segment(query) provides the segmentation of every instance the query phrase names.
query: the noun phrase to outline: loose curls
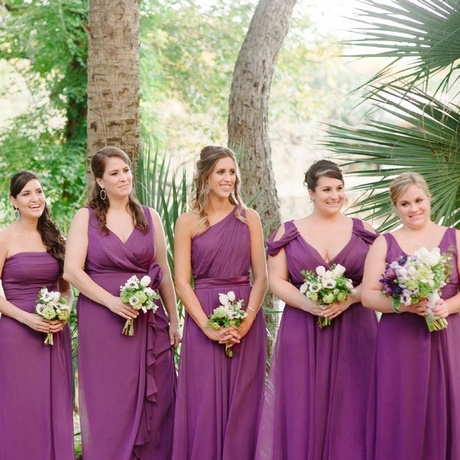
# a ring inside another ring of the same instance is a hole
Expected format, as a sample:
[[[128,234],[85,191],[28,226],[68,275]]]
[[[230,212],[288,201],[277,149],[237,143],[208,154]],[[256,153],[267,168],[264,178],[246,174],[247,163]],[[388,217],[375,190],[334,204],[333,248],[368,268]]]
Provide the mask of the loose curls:
[[[237,205],[237,209],[235,213],[236,217],[246,223],[246,219],[241,215],[244,208],[244,204],[239,194],[239,186],[241,182],[239,170],[235,154],[231,149],[222,146],[210,145],[203,148],[200,153],[200,157],[196,164],[196,169],[194,178],[195,192],[190,201],[191,208],[199,212],[200,224],[205,231],[209,226],[208,216],[205,210],[208,203],[208,199],[210,191],[208,180],[216,164],[220,159],[228,157],[232,159],[235,165],[235,169],[236,181],[232,192],[229,197],[230,204]]]
[[[131,161],[128,155],[122,150],[114,146],[106,146],[98,151],[92,158],[91,163],[91,167],[94,179],[102,179],[105,172],[107,162],[109,158],[120,158],[131,168]],[[104,235],[108,235],[109,231],[107,227],[107,214],[110,204],[108,195],[103,201],[100,196],[101,187],[94,181],[90,195],[89,206],[95,210],[97,219],[99,223],[99,231]],[[139,202],[135,196],[133,191],[130,192],[128,204],[128,209],[133,218],[133,222],[145,235],[149,229],[149,225],[141,206]]]
[[[52,221],[50,212],[46,203],[42,214],[38,219],[37,230],[46,249],[58,262],[59,264],[60,273],[62,274],[63,270],[65,250],[65,239],[55,223]],[[38,176],[34,173],[26,170],[22,170],[13,175],[10,182],[10,197],[15,198],[31,180],[36,180],[40,183]]]

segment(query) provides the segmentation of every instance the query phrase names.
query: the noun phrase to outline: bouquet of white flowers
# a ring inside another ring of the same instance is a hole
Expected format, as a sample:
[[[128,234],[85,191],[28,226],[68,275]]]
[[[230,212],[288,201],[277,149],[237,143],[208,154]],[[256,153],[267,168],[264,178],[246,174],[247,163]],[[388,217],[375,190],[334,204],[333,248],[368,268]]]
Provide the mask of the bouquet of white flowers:
[[[438,318],[433,314],[432,309],[440,298],[439,291],[448,281],[451,270],[451,263],[452,257],[450,253],[441,254],[440,249],[435,247],[431,252],[422,247],[409,256],[402,256],[397,260],[387,264],[381,282],[383,286],[383,294],[392,298],[393,310],[398,313],[400,304],[408,305],[417,303],[421,300],[426,298],[429,302],[428,314],[425,318],[430,332],[442,330],[449,324],[445,318]]]
[[[344,276],[345,268],[339,264],[335,264],[328,270],[323,266],[316,267],[316,275],[314,272],[307,270],[300,271],[304,277],[305,281],[300,287],[300,290],[309,300],[326,308],[335,302],[340,302],[346,300],[348,295],[354,293],[354,288],[351,280]],[[329,326],[333,321],[329,318],[319,316],[318,319],[319,327]]]
[[[67,303],[66,299],[62,297],[60,292],[56,291],[49,291],[45,286],[39,291],[35,306],[35,313],[41,316],[46,320],[50,321],[59,320],[57,321],[67,322],[70,317],[71,306]],[[54,345],[53,336],[53,332],[48,332],[44,343],[50,345]]]
[[[209,326],[217,330],[221,327],[226,327],[233,326],[240,327],[242,322],[246,319],[247,315],[246,311],[242,309],[244,302],[243,300],[236,301],[235,292],[230,291],[226,294],[219,293],[219,301],[221,305],[213,310],[212,314],[208,316],[208,326]],[[233,354],[232,348],[225,347],[225,355],[231,358]]]
[[[149,310],[153,310],[154,314],[158,307],[153,301],[160,298],[159,294],[149,286],[151,282],[151,278],[148,276],[143,276],[140,281],[136,275],[132,275],[124,285],[120,286],[120,297],[123,303],[131,306],[136,310],[141,310],[145,313]],[[126,320],[122,333],[123,335],[134,336],[134,318],[130,318]]]

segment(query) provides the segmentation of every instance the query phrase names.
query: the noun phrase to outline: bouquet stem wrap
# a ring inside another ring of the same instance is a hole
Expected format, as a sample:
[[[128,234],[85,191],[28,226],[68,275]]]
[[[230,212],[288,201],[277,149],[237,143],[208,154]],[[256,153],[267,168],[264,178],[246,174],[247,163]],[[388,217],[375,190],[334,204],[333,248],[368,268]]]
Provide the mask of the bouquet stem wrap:
[[[434,293],[429,294],[427,298],[429,303],[428,314],[425,318],[428,328],[430,332],[437,331],[444,329],[448,324],[447,319],[443,318],[436,317],[433,313],[432,309],[440,298],[439,292],[440,291],[436,290],[432,292]]]

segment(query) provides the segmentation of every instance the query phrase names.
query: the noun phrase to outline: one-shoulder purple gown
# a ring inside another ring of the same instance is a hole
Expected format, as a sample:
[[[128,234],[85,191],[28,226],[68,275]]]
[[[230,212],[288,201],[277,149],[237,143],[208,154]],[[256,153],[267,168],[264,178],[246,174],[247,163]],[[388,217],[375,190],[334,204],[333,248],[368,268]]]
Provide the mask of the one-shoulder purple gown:
[[[332,324],[321,329],[318,325],[318,317],[287,305],[284,309],[271,366],[257,448],[257,460],[364,460],[365,454],[366,412],[372,365],[374,359],[377,328],[376,314],[357,303],[350,306],[344,313],[333,319]],[[303,283],[302,270],[314,270],[321,265],[327,269],[334,264],[340,264],[346,267],[345,276],[353,280],[355,286],[361,283],[365,258],[369,247],[376,235],[364,229],[362,221],[354,218],[351,240],[332,261],[326,262],[320,255],[299,233],[293,221],[285,222],[285,234],[278,241],[273,241],[273,236],[268,242],[268,256],[276,255],[282,247],[285,251],[290,280],[298,289]]]
[[[140,314],[134,323],[134,336],[123,335],[122,330],[126,320],[97,303],[80,294],[77,305],[79,333],[78,342],[80,412],[83,453],[84,460],[134,460],[169,459],[171,454],[176,376],[172,351],[169,340],[167,315],[161,305],[154,315],[151,311]],[[101,235],[94,211],[89,208],[88,249],[85,270],[94,281],[114,295],[119,296],[121,286],[133,275],[141,276],[148,275],[152,278],[151,288],[156,289],[161,284],[162,274],[160,266],[152,262],[155,256],[154,229],[149,209],[143,208],[151,229],[145,235],[136,227],[125,244],[112,232],[105,236]]]
[[[226,357],[223,345],[208,339],[191,317],[186,315],[179,371],[178,390],[175,419],[173,460],[253,460],[263,395],[266,349],[266,339],[263,313],[259,312],[249,332],[238,345],[233,346],[233,358]],[[195,292],[206,314],[210,314],[219,304],[218,294],[234,290],[237,299],[243,299],[247,308],[251,287],[249,279],[250,265],[250,240],[248,226],[236,218],[233,211],[226,218],[192,239],[192,263]]]
[[[448,327],[441,331],[429,332],[424,317],[409,313],[400,314],[382,314],[378,330],[376,368],[372,384],[368,423],[368,460],[460,460],[460,317],[457,313],[448,317]],[[459,278],[457,267],[458,253],[456,243],[455,229],[449,228],[445,233],[439,246],[442,253],[451,250],[454,260],[449,282],[442,290],[442,298],[447,299],[458,293]],[[405,254],[391,234],[385,234],[388,247],[386,261],[391,262]]]
[[[35,331],[3,314],[0,320],[0,460],[70,460],[75,459],[73,441],[73,386],[70,330],[68,326],[53,336],[54,346],[43,344],[47,334]],[[56,259],[47,252],[26,252],[16,254],[6,259],[1,277],[6,298],[17,307],[31,313],[34,312],[36,299],[41,288],[45,286],[51,291],[56,291],[59,277],[59,265]]]

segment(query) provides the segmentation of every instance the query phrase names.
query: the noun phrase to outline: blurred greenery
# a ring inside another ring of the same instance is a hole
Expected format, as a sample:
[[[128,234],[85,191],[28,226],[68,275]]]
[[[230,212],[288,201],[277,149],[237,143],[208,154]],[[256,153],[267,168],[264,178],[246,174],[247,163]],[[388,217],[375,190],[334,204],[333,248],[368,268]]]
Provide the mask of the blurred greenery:
[[[187,210],[188,185],[185,170],[179,172],[171,168],[171,162],[169,161],[156,150],[152,152],[152,147],[146,144],[141,152],[138,169],[138,174],[137,195],[141,203],[156,210],[160,216],[164,226],[168,256],[168,260],[172,275],[174,279],[174,228],[178,217]],[[179,311],[179,317],[182,323],[185,313],[182,304],[179,303],[178,307]]]
[[[65,233],[75,211],[83,204],[85,197],[87,38],[84,25],[87,21],[87,0],[4,0],[0,18],[0,62],[7,62],[9,71],[3,94],[19,90],[15,84],[19,79],[27,88],[17,95],[28,102],[27,109],[4,121],[0,127],[0,147],[4,153],[0,161],[0,224],[11,222],[12,214],[7,199],[9,177],[18,169],[32,169],[41,176],[55,218]],[[141,121],[144,142],[153,145],[164,155],[173,158],[172,164],[190,160],[205,143],[225,143],[229,91],[235,61],[256,4],[256,0],[217,0],[211,3],[188,0],[145,0],[139,4],[141,15]],[[337,94],[346,94],[352,83],[352,76],[337,64],[341,46],[330,36],[320,31],[310,19],[308,0],[300,0],[292,18],[291,29],[279,58],[272,87],[271,117],[273,125],[291,122],[308,124],[321,117],[346,116],[346,108],[336,104]]]

